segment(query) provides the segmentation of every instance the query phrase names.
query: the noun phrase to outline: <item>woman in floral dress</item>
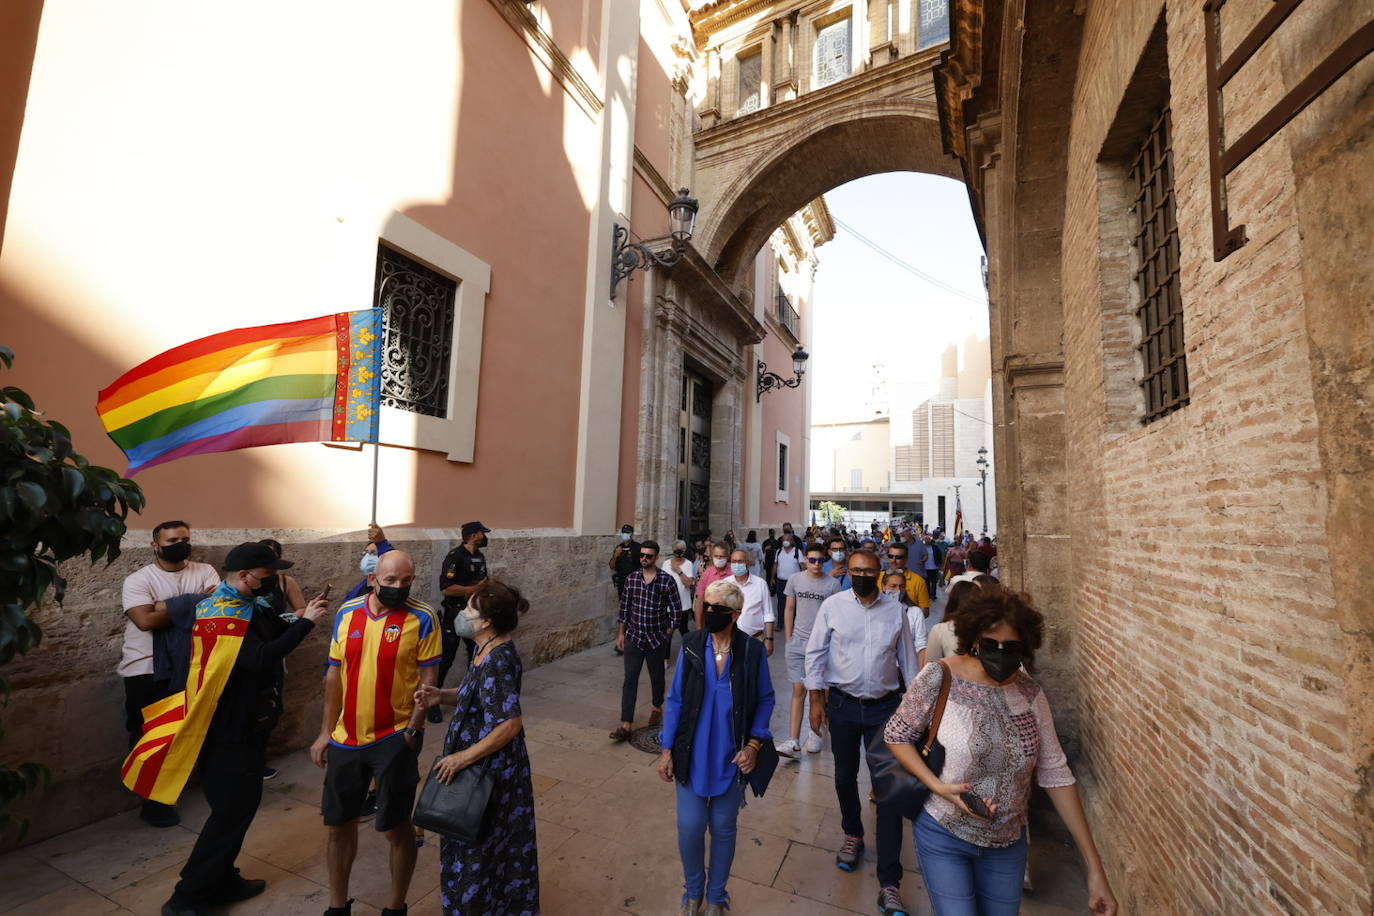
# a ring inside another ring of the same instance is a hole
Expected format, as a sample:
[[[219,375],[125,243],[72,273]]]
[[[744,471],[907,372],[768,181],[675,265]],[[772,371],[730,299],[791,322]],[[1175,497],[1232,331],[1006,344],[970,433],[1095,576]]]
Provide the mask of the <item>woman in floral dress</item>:
[[[427,707],[439,703],[456,706],[444,743],[445,755],[434,763],[440,779],[447,783],[457,772],[481,760],[496,778],[486,817],[483,838],[475,844],[444,836],[440,842],[440,888],[444,912],[453,916],[536,916],[539,912],[538,870],[532,780],[519,703],[522,663],[510,635],[529,606],[516,589],[490,578],[455,622],[455,631],[474,640],[477,647],[472,663],[458,687],[447,689],[421,687],[416,699]]]

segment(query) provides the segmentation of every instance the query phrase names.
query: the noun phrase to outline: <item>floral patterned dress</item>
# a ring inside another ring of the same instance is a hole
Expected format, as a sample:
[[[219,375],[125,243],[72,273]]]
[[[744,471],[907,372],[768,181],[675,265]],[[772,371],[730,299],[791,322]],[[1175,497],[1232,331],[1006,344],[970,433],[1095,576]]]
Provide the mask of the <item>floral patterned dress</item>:
[[[440,849],[440,887],[444,912],[453,916],[533,916],[539,913],[539,891],[533,793],[530,764],[523,729],[509,744],[480,761],[496,776],[484,838],[476,844],[441,836]],[[501,723],[522,714],[519,699],[522,671],[521,659],[513,643],[507,642],[492,648],[483,663],[470,667],[458,687],[457,706],[445,740],[445,754],[473,746]]]

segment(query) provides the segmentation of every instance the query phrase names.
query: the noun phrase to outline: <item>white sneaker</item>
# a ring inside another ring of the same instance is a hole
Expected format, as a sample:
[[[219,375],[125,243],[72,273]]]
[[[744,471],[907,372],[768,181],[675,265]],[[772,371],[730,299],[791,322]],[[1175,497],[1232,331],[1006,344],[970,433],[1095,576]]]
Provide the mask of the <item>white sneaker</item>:
[[[776,745],[776,749],[779,755],[790,758],[795,758],[800,754],[801,748],[799,742],[795,739],[788,739]]]
[[[808,732],[804,746],[806,753],[819,753],[822,749],[822,740],[821,736],[813,732]]]

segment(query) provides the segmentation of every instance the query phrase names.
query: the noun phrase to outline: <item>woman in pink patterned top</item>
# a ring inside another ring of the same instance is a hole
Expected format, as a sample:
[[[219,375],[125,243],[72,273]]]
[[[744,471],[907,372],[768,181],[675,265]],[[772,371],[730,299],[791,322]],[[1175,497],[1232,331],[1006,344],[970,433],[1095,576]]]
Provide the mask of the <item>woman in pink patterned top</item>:
[[[915,824],[914,834],[921,869],[936,916],[1012,916],[1019,911],[1027,845],[1025,831],[1032,776],[1047,792],[1083,854],[1088,873],[1089,905],[1092,913],[1115,914],[1117,907],[1087,823],[1073,777],[1056,735],[1049,706],[1040,686],[1019,668],[1033,669],[1034,652],[1042,642],[1043,618],[1024,597],[992,585],[966,597],[955,625],[959,654],[925,666],[886,725],[885,739],[897,760],[931,789],[931,795]],[[953,677],[937,736],[946,753],[942,774],[936,778],[913,746],[930,724],[943,677]],[[986,817],[979,817],[959,795],[972,792],[984,804]]]

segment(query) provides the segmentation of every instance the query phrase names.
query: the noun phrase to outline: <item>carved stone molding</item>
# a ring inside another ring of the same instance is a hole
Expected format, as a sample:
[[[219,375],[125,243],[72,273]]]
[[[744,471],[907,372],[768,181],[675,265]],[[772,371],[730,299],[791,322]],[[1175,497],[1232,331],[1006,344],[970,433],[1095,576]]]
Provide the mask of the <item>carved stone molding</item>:
[[[516,0],[488,0],[491,4],[524,41],[537,58],[548,68],[554,77],[589,117],[596,118],[604,107],[604,102],[576,69],[546,30],[540,24],[529,10],[527,3]]]

